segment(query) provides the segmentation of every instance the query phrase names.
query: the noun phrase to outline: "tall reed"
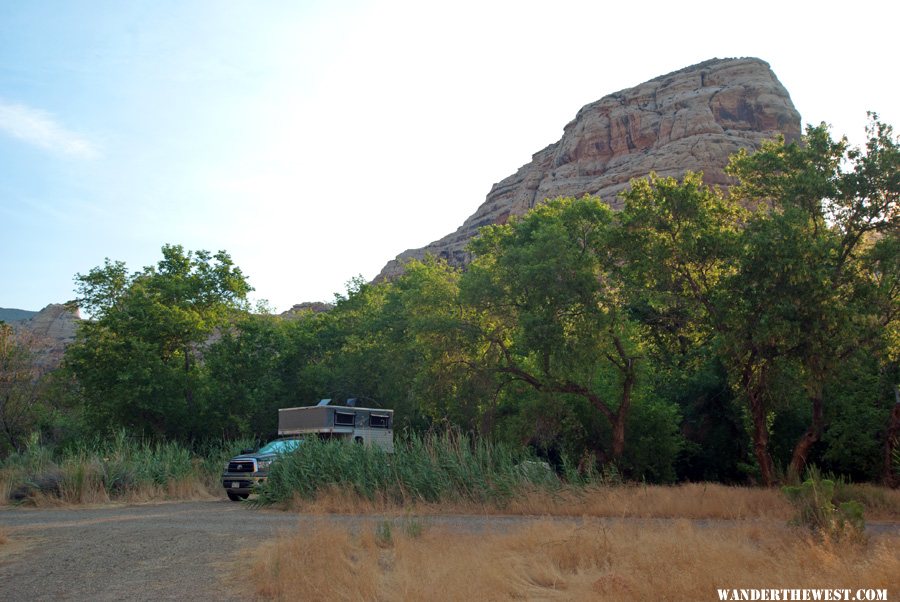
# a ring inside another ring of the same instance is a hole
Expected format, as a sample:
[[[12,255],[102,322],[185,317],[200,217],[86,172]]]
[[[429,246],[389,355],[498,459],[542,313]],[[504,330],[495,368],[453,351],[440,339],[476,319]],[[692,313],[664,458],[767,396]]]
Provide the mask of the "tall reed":
[[[416,501],[431,502],[463,502],[505,504],[516,494],[531,488],[558,488],[561,483],[550,469],[525,450],[462,435],[445,434],[425,437],[414,435],[397,443],[393,454],[386,453],[378,447],[358,445],[332,440],[307,439],[293,452],[286,454],[273,464],[268,479],[259,492],[258,504],[285,503],[298,496],[308,500],[323,492],[336,489],[350,492],[367,500],[380,499],[397,503]]]
[[[197,452],[177,442],[156,442],[129,436],[121,430],[108,437],[96,437],[78,442],[60,450],[51,449],[33,437],[24,453],[12,455],[0,462],[0,492],[5,500],[12,496],[15,501],[60,501],[70,503],[102,502],[117,499],[189,498],[209,495],[218,488],[218,479],[225,461],[244,447],[252,447],[253,443],[249,441],[207,443]]]

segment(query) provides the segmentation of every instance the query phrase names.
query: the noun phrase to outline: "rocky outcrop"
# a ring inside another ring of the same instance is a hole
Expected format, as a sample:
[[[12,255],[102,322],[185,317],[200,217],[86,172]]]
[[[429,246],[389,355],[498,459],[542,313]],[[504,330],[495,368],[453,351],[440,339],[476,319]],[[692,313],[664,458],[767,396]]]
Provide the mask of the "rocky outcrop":
[[[81,320],[78,309],[62,304],[50,304],[27,320],[11,323],[15,329],[24,336],[35,355],[35,362],[38,368],[44,370],[56,368],[60,363],[66,347],[74,341],[78,324]]]
[[[63,304],[50,304],[37,313],[23,324],[37,336],[55,341],[65,345],[74,341],[77,325],[80,320],[78,308],[73,308]]]
[[[583,107],[565,128],[562,138],[534,155],[531,162],[492,187],[484,203],[455,232],[423,248],[405,251],[386,265],[377,279],[390,278],[401,272],[404,261],[432,254],[459,266],[467,262],[466,244],[484,225],[505,223],[511,216],[523,214],[542,201],[560,196],[580,197],[586,194],[597,195],[616,209],[621,205],[617,196],[633,179],[647,176],[651,171],[663,176],[681,177],[686,171],[703,171],[706,183],[727,186],[730,182],[723,170],[730,156],[740,149],[757,149],[762,141],[783,134],[789,141],[800,136],[800,117],[787,92],[765,61],[753,58],[710,60],[657,78],[633,88],[614,93]]]
[[[290,309],[280,314],[280,317],[290,319],[303,317],[311,313],[314,314],[327,312],[334,308],[333,304],[322,302],[305,302],[296,304]]]

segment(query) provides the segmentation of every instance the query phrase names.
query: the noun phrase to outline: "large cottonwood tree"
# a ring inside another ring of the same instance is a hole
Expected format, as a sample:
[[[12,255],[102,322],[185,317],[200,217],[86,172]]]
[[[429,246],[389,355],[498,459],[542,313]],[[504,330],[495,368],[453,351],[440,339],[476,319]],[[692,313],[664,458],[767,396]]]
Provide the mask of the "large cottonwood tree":
[[[637,386],[642,355],[639,325],[630,320],[626,311],[620,282],[616,276],[615,220],[613,211],[598,198],[587,197],[580,199],[556,199],[507,224],[485,228],[471,246],[475,259],[461,281],[463,300],[479,314],[484,347],[479,359],[483,367],[507,378],[523,383],[543,393],[583,397],[609,423],[612,435],[606,456],[610,461],[621,459],[626,444],[626,426]]]
[[[215,331],[228,323],[233,313],[246,310],[246,296],[251,289],[245,277],[226,252],[186,251],[179,245],[167,245],[162,248],[163,258],[155,265],[130,274],[124,263],[107,260],[104,264],[76,277],[77,303],[91,318],[80,326],[75,343],[67,349],[65,361],[78,383],[90,424],[98,428],[122,427],[156,436],[192,438],[207,434],[204,419],[206,409],[197,393],[201,370],[199,359],[205,346]]]
[[[862,346],[877,352],[891,346],[889,335],[897,329],[898,301],[896,246],[900,184],[900,156],[891,128],[873,118],[865,150],[852,148],[845,139],[833,141],[825,124],[809,128],[800,143],[785,144],[783,140],[766,143],[756,154],[742,153],[733,159],[728,172],[740,180],[728,196],[703,185],[698,175],[688,174],[682,182],[654,176],[636,183],[624,195],[623,226],[632,244],[623,247],[627,275],[644,290],[645,304],[663,317],[678,308],[686,331],[708,335],[750,417],[754,450],[763,482],[770,485],[777,481],[769,441],[773,415],[786,404],[809,404],[810,423],[795,444],[788,470],[801,472],[813,445],[820,440],[826,425],[825,391],[843,361]]]

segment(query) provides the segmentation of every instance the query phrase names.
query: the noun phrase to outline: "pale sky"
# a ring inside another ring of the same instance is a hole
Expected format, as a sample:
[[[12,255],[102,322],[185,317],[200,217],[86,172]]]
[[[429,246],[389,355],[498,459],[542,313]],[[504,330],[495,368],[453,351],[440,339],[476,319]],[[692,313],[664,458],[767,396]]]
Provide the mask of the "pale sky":
[[[900,11],[895,2],[853,1],[659,2],[489,1],[235,1],[7,0],[0,9],[0,307],[34,310],[74,298],[73,278],[110,259],[125,261],[133,272],[158,261],[163,244],[180,244],[190,250],[228,251],[256,289],[253,295],[281,312],[302,301],[331,300],[354,275],[372,279],[388,261],[407,248],[420,247],[453,231],[480,205],[491,188],[560,136],[580,107],[610,93],[713,57],[757,56],[770,63],[806,123],[830,122],[834,133],[861,142],[868,109],[900,129],[897,33]]]

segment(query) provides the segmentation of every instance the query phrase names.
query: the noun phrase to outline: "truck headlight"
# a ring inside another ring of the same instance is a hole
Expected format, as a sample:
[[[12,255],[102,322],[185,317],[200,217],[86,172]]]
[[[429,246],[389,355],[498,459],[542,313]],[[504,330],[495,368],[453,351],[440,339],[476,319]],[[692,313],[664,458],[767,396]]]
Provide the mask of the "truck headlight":
[[[267,460],[259,460],[257,463],[257,471],[264,471],[268,469],[271,464],[273,460],[269,459]]]

